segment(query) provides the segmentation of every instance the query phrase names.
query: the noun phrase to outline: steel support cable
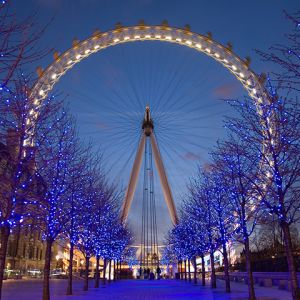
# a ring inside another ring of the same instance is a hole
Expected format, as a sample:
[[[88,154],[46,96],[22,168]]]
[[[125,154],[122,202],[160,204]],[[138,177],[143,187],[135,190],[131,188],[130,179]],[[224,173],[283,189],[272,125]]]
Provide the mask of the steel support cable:
[[[148,185],[147,174],[148,162],[147,158],[148,148],[148,141],[146,137],[145,148],[145,159],[144,180],[145,184],[144,191],[145,211],[144,212],[145,221],[144,226],[144,252],[145,266],[149,267],[148,266]]]
[[[153,157],[151,149],[150,150],[150,167],[151,171],[150,176],[150,182],[151,188],[150,193],[152,208],[151,212],[152,230],[152,238],[153,242],[152,249],[152,269],[154,264],[154,262],[153,264],[155,257],[154,259],[155,250],[155,246],[157,242],[155,237],[156,227],[155,221],[154,217],[156,212],[156,209],[154,201],[155,194],[154,187],[154,176],[153,161]]]
[[[110,113],[119,114],[117,113],[121,114],[121,112],[128,107],[124,104],[125,105],[123,109],[120,106],[120,102],[114,100],[114,98],[112,98],[106,95],[101,94],[101,99],[109,100],[107,102],[111,104],[115,104],[112,106],[107,106],[109,105],[105,104],[105,101],[101,101],[101,103],[99,103],[98,99],[96,99],[78,89],[72,89],[73,92],[75,92],[69,95],[73,98],[76,98],[80,100],[83,99],[85,102],[87,104],[86,102],[90,102],[90,104],[94,104],[98,104],[97,107],[100,107],[104,112],[107,108],[108,109]],[[118,110],[112,108],[117,106]],[[88,104],[86,107],[90,107]],[[122,102],[121,102],[122,104],[124,103]]]
[[[161,107],[161,104],[164,104],[164,101],[161,101],[165,98],[169,96],[166,95],[168,95],[168,91],[172,88],[173,82],[174,82],[176,78],[176,72],[171,76],[170,76],[168,81],[166,82],[165,87],[162,91],[160,98],[159,96],[160,100],[157,108],[158,111]],[[179,67],[178,68],[179,70]]]
[[[132,147],[132,149],[129,154],[127,159],[125,161],[123,165],[121,166],[120,170],[114,179],[115,181],[117,177],[121,179],[130,161],[134,156],[136,149],[137,148],[139,144],[137,143],[135,147]],[[108,170],[111,171],[115,167],[119,160],[115,160],[115,161]],[[124,155],[121,154],[119,158],[124,158]],[[139,141],[142,140],[140,139],[142,138],[135,139]],[[128,153],[128,150],[125,152]],[[128,149],[127,147],[126,149]]]
[[[144,232],[144,198],[143,196],[142,205],[142,226],[141,237],[141,241],[140,258],[140,269],[142,272],[142,268],[144,264],[143,257],[144,257],[143,254],[143,248]],[[139,275],[142,276],[142,274]]]
[[[127,92],[126,90],[122,90],[122,93],[126,92],[128,99],[135,99],[137,104],[141,106],[142,108],[142,104],[139,99],[134,92],[133,95],[136,97],[132,97],[130,94],[130,88],[127,88]],[[124,51],[120,50],[119,52],[117,48],[118,55],[116,56],[119,57],[124,57]],[[113,74],[113,79],[117,85],[119,81],[117,77]],[[125,58],[127,59],[124,58],[120,61],[125,62],[130,60],[130,57]],[[113,59],[111,58],[109,59],[110,65],[111,66],[113,66],[112,61],[113,63]],[[130,80],[128,81],[131,87],[132,87],[132,83]],[[129,76],[125,77],[127,78],[127,79],[131,77]],[[130,64],[131,66],[133,65],[131,64]],[[136,105],[133,106],[136,107]],[[129,67],[128,69],[130,69]]]
[[[188,62],[189,61],[185,60],[184,64],[177,64],[177,67],[173,69],[174,74],[171,78],[170,84],[166,87],[164,93],[161,97],[161,99],[165,99],[166,100],[162,101],[159,102],[160,106],[163,105],[162,107],[170,107],[170,101],[175,100],[173,99],[177,96],[178,98],[181,93],[183,98],[184,97],[186,93],[185,92],[178,93],[184,88],[184,84],[185,82],[190,80],[190,79],[187,75],[183,73],[182,69],[186,68],[188,66]],[[173,101],[173,105],[177,103],[176,101]]]
[[[136,78],[130,79],[135,76],[129,76],[125,77],[130,80],[128,80],[129,85],[129,89],[131,89],[131,91],[130,91],[133,95],[134,96],[129,98],[132,99],[134,99],[137,104],[137,107],[135,104],[134,108],[138,107],[138,109],[143,109],[144,105],[142,102],[141,97],[139,97],[137,90],[136,90],[134,82],[137,82],[143,77],[141,76],[140,75],[137,81],[134,79]],[[134,59],[132,56],[132,52],[128,50],[129,54],[126,58],[126,60],[124,57],[123,62],[127,62],[127,68],[128,70],[132,70],[133,69],[132,66],[139,66],[140,64],[136,62],[137,57],[135,55]],[[122,53],[124,54],[124,50]]]
[[[151,148],[150,143],[148,143],[149,145],[148,162],[148,173],[149,191],[149,210],[150,228],[150,257],[151,267],[152,269],[153,261],[153,238],[152,240],[153,234],[152,230],[153,226],[152,211],[153,210],[152,203],[152,189],[151,170],[152,172],[151,165]],[[149,137],[147,137],[147,140],[149,140]]]
[[[207,143],[203,141],[199,143],[194,142],[191,140],[186,140],[185,144],[189,144],[189,148],[184,147],[181,143],[176,142],[176,143],[173,142],[175,139],[172,140],[165,136],[160,136],[159,134],[159,138],[160,144],[164,144],[161,148],[164,152],[168,151],[177,155],[177,156],[182,158],[185,153],[196,151],[200,151],[197,149],[203,149],[208,151],[211,149],[207,146],[202,145]],[[172,149],[167,148],[171,146],[175,146],[179,149],[178,150]],[[212,139],[204,137],[199,137],[199,139],[210,140]],[[181,152],[177,151],[180,149],[184,150]],[[194,148],[190,147],[192,146],[196,148]]]
[[[136,147],[131,147],[131,149],[130,149],[127,147],[126,146],[127,151],[122,152],[119,154],[117,159],[114,159],[114,163],[113,161],[110,165],[110,169],[109,167],[108,172],[112,171],[117,165],[120,161],[120,158],[124,158],[124,154],[126,153],[127,154],[129,153],[128,157],[122,165],[122,169],[121,167],[120,170],[117,175],[116,178],[118,177],[122,178],[123,173],[125,172],[126,168],[131,160],[134,156],[136,151]],[[117,150],[115,151],[110,152],[110,156],[114,156],[112,155],[117,152]],[[141,139],[137,139],[138,141]],[[127,146],[129,146],[129,147],[133,144]]]
[[[183,74],[182,73],[181,65],[178,65],[178,67],[175,71],[174,78],[173,76],[172,81],[169,87],[168,88],[168,92],[165,96],[165,101],[161,101],[162,104],[166,107],[170,107],[170,101],[174,100],[175,97],[179,95],[179,91],[182,90],[183,84],[186,80],[187,79],[183,77],[185,76],[179,76]],[[172,102],[175,103],[176,103],[176,101]],[[183,96],[184,98],[184,93]]]
[[[147,269],[149,266],[149,160],[148,156],[149,146],[149,140],[147,136],[146,141],[146,143],[147,151],[145,159],[147,168],[146,169],[146,179],[147,183],[146,198],[146,257]]]
[[[140,270],[143,267],[152,270],[158,265],[158,248],[157,227],[156,214],[155,195],[154,190],[153,163],[152,146],[150,142],[150,137],[146,137],[146,142],[144,155],[144,172],[143,195],[142,224],[141,247]]]
[[[145,79],[145,74],[149,74],[150,73],[145,70],[144,62],[143,58],[142,61],[137,62],[137,59],[141,58],[140,57],[140,56],[133,55],[135,56],[133,57],[131,52],[130,59],[130,64],[129,68],[133,69],[132,68],[132,65],[137,66],[135,74],[134,73],[135,77],[130,83],[131,83],[131,87],[136,97],[139,104],[139,109],[143,109],[146,103],[142,103],[142,98],[144,96],[143,91],[144,93],[146,89],[146,85],[145,82],[147,82],[147,80],[142,80]],[[143,86],[141,90],[141,85],[138,84],[139,89],[136,88],[136,83],[138,83],[139,82],[143,82]],[[142,97],[139,97],[139,95],[138,91],[143,92],[139,94],[142,96]],[[141,51],[142,54],[145,51]],[[140,67],[143,65],[144,67]],[[148,99],[147,102],[149,101]]]
[[[181,108],[176,106],[178,105],[176,104],[183,103],[182,105],[187,105],[183,107],[190,107],[189,105],[192,103],[197,103],[200,101],[195,101],[203,95],[203,81],[199,81],[198,76],[193,76],[195,77],[192,82],[190,78],[184,78],[183,75],[179,82],[175,88],[181,87],[181,88],[177,90],[175,94],[173,93],[172,99],[167,99],[169,100],[167,101],[172,100],[173,106],[179,110]],[[199,90],[200,87],[202,87],[202,91],[200,93]],[[184,84],[182,83],[187,83],[185,82],[189,82],[189,85]],[[208,89],[212,91],[212,88]],[[195,91],[199,91],[196,94]]]
[[[134,99],[137,104],[137,107],[135,104],[135,108],[142,109],[144,105],[143,104],[141,100],[141,99],[138,94],[138,90],[136,89],[135,82],[134,78],[131,78],[134,76],[127,76],[128,81],[127,81],[129,84],[130,93],[132,93],[133,97],[131,95],[129,99]],[[129,66],[128,69],[131,70],[133,65],[136,65],[136,61],[135,60],[134,63],[131,55],[128,55],[127,59],[123,61],[125,61],[129,62]],[[134,59],[136,60],[136,58]]]
[[[161,52],[158,51],[159,47],[154,47],[154,49],[146,47],[148,53],[149,49],[151,52],[149,56],[148,54],[148,58],[151,60],[147,65],[148,67],[147,74],[149,74],[149,79],[145,85],[145,88],[147,85],[147,90],[146,90],[150,98],[146,100],[149,101],[149,105],[153,108],[157,106],[158,97],[154,93],[161,89],[160,88],[160,87],[163,81],[164,83],[162,76],[162,72],[157,72],[157,57],[161,57]],[[144,69],[143,72],[145,72]]]
[[[161,148],[164,152],[170,151],[169,147],[171,146],[171,151],[175,152],[176,154],[176,150],[172,149],[174,146],[181,145],[177,142],[173,142],[177,139],[172,139],[166,135],[162,136],[163,135],[159,134],[158,139],[159,140],[161,145],[162,145]],[[190,141],[188,143],[198,148],[205,149],[203,150],[209,151],[212,149],[199,143],[198,143]],[[201,137],[199,138],[204,138],[209,140],[209,137]],[[185,147],[181,146],[179,147],[183,147],[183,148]],[[189,150],[190,152],[190,149]]]
[[[167,80],[169,72],[157,72],[156,68],[155,68],[157,61],[156,62],[156,57],[166,57],[166,53],[162,53],[160,48],[160,52],[156,46],[154,49],[155,53],[154,56],[152,51],[150,57],[152,60],[151,64],[150,62],[151,70],[150,69],[148,73],[150,73],[150,79],[148,82],[149,102],[151,101],[150,106],[154,108],[154,110],[158,110],[161,102],[161,94],[164,94],[164,89],[161,93],[162,87],[165,87],[165,84],[164,84]],[[169,66],[166,64],[166,60],[164,58],[163,62],[164,61],[167,70],[171,70],[170,69],[173,65],[173,64]],[[165,52],[165,48],[163,48],[163,52]],[[151,80],[152,76],[153,80]]]
[[[151,189],[150,193],[152,206],[152,220],[153,230],[152,228],[153,236],[153,241],[152,258],[156,253],[157,258],[155,262],[155,265],[159,265],[158,250],[157,228],[156,215],[155,195],[154,184],[154,180],[153,161],[153,157],[151,149],[150,150],[150,168],[152,173],[149,175],[151,175],[150,179]]]

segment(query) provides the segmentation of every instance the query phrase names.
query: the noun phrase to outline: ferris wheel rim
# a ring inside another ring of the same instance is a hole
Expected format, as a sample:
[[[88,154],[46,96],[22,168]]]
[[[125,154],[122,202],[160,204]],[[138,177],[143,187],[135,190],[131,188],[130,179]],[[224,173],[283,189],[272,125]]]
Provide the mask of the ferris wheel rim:
[[[237,54],[227,47],[207,36],[194,32],[188,30],[175,27],[158,25],[145,25],[141,26],[127,26],[102,32],[96,32],[89,37],[81,41],[73,40],[73,46],[59,55],[56,51],[54,54],[54,61],[48,65],[44,71],[39,68],[38,72],[39,76],[31,89],[30,96],[38,107],[40,102],[45,99],[54,86],[65,73],[75,65],[91,55],[109,47],[124,43],[140,41],[156,41],[174,43],[194,49],[212,58],[230,71],[243,86],[253,100],[260,102],[265,94],[265,90],[256,74],[251,69],[247,63],[240,58]]]
[[[213,59],[225,67],[242,85],[250,97],[256,104],[258,113],[260,113],[259,108],[257,104],[263,103],[265,99],[268,99],[268,94],[259,78],[254,71],[251,70],[248,63],[243,60],[231,49],[214,40],[210,37],[188,30],[167,25],[139,25],[135,26],[125,26],[103,32],[96,32],[89,37],[81,41],[73,41],[73,46],[62,53],[63,54],[54,53],[54,61],[48,65],[44,72],[39,68],[38,73],[39,77],[30,91],[29,98],[33,100],[34,107],[30,113],[33,124],[39,113],[39,109],[44,99],[46,99],[49,93],[64,74],[68,72],[74,66],[89,56],[109,47],[131,42],[154,41],[173,43],[193,49]],[[33,133],[30,141],[29,139],[27,144],[33,144]]]

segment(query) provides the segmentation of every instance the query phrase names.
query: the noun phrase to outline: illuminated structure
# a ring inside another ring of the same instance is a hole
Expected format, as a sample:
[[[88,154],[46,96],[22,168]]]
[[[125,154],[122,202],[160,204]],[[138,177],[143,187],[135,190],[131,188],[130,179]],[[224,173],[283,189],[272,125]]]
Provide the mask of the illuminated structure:
[[[191,32],[189,25],[182,29],[169,26],[167,22],[163,22],[162,25],[156,26],[145,25],[144,22],[140,22],[137,26],[127,27],[117,24],[115,29],[105,32],[96,31],[90,38],[82,41],[74,40],[71,48],[61,54],[54,52],[54,60],[44,71],[40,66],[37,70],[39,77],[31,91],[30,96],[36,107],[30,113],[30,117],[27,121],[27,124],[34,122],[39,112],[39,107],[41,103],[47,96],[53,87],[66,72],[82,60],[95,53],[109,47],[123,43],[137,41],[162,41],[177,44],[191,48],[212,58],[221,64],[229,70],[243,86],[255,103],[259,114],[261,114],[260,104],[268,98],[263,83],[249,67],[249,59],[244,60],[234,53],[230,44],[224,46],[213,40],[210,34],[206,36]],[[26,142],[27,145],[34,144],[32,131],[31,136]]]
[[[154,156],[155,163],[162,187],[164,198],[166,202],[172,222],[176,224],[178,221],[176,210],[172,194],[164,166],[156,140],[154,133],[154,124],[151,118],[150,109],[147,105],[142,125],[143,133],[142,133],[136,155],[133,165],[121,212],[121,219],[126,222],[131,204],[133,199],[144,154],[144,179],[142,213],[142,229],[141,240],[140,263],[140,268],[149,268],[153,269],[159,266],[157,230],[155,200],[153,174],[153,169],[152,156]]]
[[[258,114],[262,115],[262,105],[269,99],[264,87],[264,83],[249,67],[250,59],[241,59],[238,55],[234,53],[230,44],[223,45],[213,40],[211,34],[203,35],[192,32],[188,26],[182,29],[170,26],[165,22],[158,26],[147,25],[142,21],[138,25],[127,27],[117,24],[114,30],[103,32],[97,31],[90,37],[82,41],[74,40],[72,47],[61,54],[57,52],[54,53],[54,60],[47,68],[43,69],[39,67],[37,70],[39,77],[31,90],[30,96],[35,106],[26,122],[28,124],[34,123],[39,113],[39,109],[40,105],[54,86],[65,73],[82,60],[95,53],[111,46],[129,42],[156,41],[172,43],[187,47],[206,55],[213,59],[225,67],[242,85],[252,99],[257,109]],[[131,174],[131,178],[124,204],[122,214],[122,218],[126,220],[134,189],[135,174]],[[176,223],[176,213],[172,206],[172,196],[170,190],[168,193],[168,184],[162,184],[165,188],[164,194],[173,223]],[[140,169],[140,158],[143,154],[138,151],[133,168],[136,171]],[[158,150],[154,135],[150,133],[150,140],[153,151]],[[30,136],[25,144],[28,145],[34,145],[34,132],[28,132]],[[144,134],[140,140],[139,150],[143,149],[146,138]],[[268,123],[273,121],[268,119]],[[164,176],[160,176],[161,181]],[[163,174],[164,170],[160,172]]]
[[[123,43],[139,41],[159,41],[173,43],[191,48],[212,58],[221,64],[229,70],[243,86],[256,105],[258,114],[262,114],[261,106],[267,97],[263,82],[249,67],[249,59],[244,60],[234,53],[230,44],[224,46],[213,40],[210,33],[206,36],[192,32],[188,26],[182,29],[169,26],[165,20],[162,25],[154,26],[147,25],[141,22],[136,26],[125,27],[120,24],[116,25],[115,29],[105,32],[96,31],[92,36],[82,41],[74,40],[71,48],[61,54],[54,52],[54,60],[44,71],[40,66],[37,70],[39,77],[31,90],[30,96],[36,108],[31,111],[29,119],[25,122],[28,124],[34,123],[39,113],[39,106],[62,76],[75,65],[84,59],[91,55],[109,47]],[[164,196],[167,203],[172,220],[175,225],[176,221],[176,214],[171,194],[162,164],[154,135],[150,134],[151,144],[156,157],[156,164],[160,173],[161,182],[164,189]],[[125,220],[128,214],[128,210],[132,199],[137,175],[134,173],[139,170],[141,161],[142,151],[138,151],[131,176],[131,180],[128,187],[122,214],[122,218]],[[27,145],[34,145],[34,132],[28,132],[29,137],[26,141]],[[138,150],[143,150],[146,138],[144,134],[140,142]]]
[[[11,269],[21,271],[24,275],[26,271],[33,272],[32,270],[39,271],[43,269],[44,263],[44,255],[46,246],[42,239],[42,234],[41,230],[35,227],[35,222],[34,218],[28,218],[24,227],[23,221],[19,222],[12,230],[8,241],[5,267],[8,273]],[[15,129],[11,128],[7,130],[6,139],[6,144],[0,142],[0,191],[1,195],[0,206],[10,202],[8,200],[12,186],[11,178],[16,167],[16,163],[18,152],[19,134]],[[45,190],[45,183],[41,177],[36,173],[35,166],[35,156],[29,155],[24,158],[22,171],[24,177],[30,183],[22,196],[26,198],[29,203],[37,202],[41,204],[45,204],[43,197]],[[16,213],[20,215],[25,214],[23,205],[19,203],[16,207]],[[36,212],[35,206],[27,205],[27,212]],[[55,256],[57,252],[57,248],[55,244],[53,251]],[[55,261],[52,265],[55,267]]]
[[[33,124],[39,113],[39,107],[42,102],[48,95],[54,86],[65,73],[82,60],[102,50],[115,45],[130,42],[155,41],[166,42],[188,47],[213,59],[225,67],[242,85],[252,99],[257,109],[258,114],[261,115],[264,102],[269,100],[264,87],[264,83],[249,67],[250,60],[241,58],[234,53],[230,44],[224,45],[217,42],[213,39],[211,34],[203,35],[192,32],[188,26],[181,28],[172,27],[165,21],[160,25],[146,25],[143,21],[135,26],[123,26],[118,23],[114,29],[104,32],[96,31],[88,38],[82,41],[74,40],[71,48],[61,54],[57,52],[54,53],[54,60],[46,69],[36,68],[39,78],[31,89],[30,96],[35,106],[26,122],[28,124]],[[127,195],[125,200],[122,215],[122,219],[126,219],[132,196],[135,174],[131,174],[131,183],[128,187]],[[176,223],[176,215],[175,211],[172,207],[172,196],[168,189],[168,184],[162,185],[165,187],[164,195],[167,202],[173,223]],[[28,131],[29,137],[25,142],[26,145],[34,145],[34,132]],[[151,133],[153,150],[157,149],[154,135]],[[146,139],[144,134],[140,142],[139,149],[143,149],[143,145]],[[135,163],[138,163],[142,154],[138,152]],[[134,165],[133,170],[137,170],[141,167]]]
[[[128,214],[132,201],[136,187],[138,176],[142,162],[142,158],[144,151],[145,153],[147,139],[149,139],[151,144],[151,148],[153,152],[154,157],[157,170],[159,175],[162,188],[165,200],[168,207],[169,213],[173,224],[177,224],[177,215],[173,198],[163,163],[156,140],[155,136],[153,132],[154,126],[152,118],[151,120],[150,109],[147,105],[145,112],[145,114],[142,126],[143,132],[142,136],[140,140],[137,152],[132,169],[128,186],[123,204],[121,218],[125,221],[127,218]]]

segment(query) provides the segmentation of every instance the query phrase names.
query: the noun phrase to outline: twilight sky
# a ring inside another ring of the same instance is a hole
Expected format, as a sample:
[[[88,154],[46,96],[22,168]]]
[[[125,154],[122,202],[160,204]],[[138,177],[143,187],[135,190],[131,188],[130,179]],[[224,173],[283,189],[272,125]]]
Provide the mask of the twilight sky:
[[[205,165],[208,161],[208,153],[218,139],[223,137],[222,117],[233,113],[221,99],[243,97],[244,92],[241,86],[228,71],[208,57],[193,50],[176,45],[157,42],[137,42],[115,46],[99,52],[78,64],[64,76],[56,86],[55,91],[65,97],[73,113],[77,116],[80,135],[87,140],[92,139],[97,147],[101,147],[104,154],[105,164],[112,180],[117,181],[121,188],[126,188],[141,130],[141,122],[146,104],[150,105],[154,122],[156,136],[167,171],[177,207],[186,191],[186,183],[195,172],[198,164]],[[252,56],[251,68],[258,73],[269,71],[269,66],[264,65],[255,54],[254,49],[267,50],[271,44],[285,42],[284,34],[290,30],[290,23],[284,18],[283,11],[294,12],[299,10],[298,0],[256,0],[248,1],[232,0],[228,1],[216,0],[205,1],[195,0],[180,1],[176,0],[51,0],[19,0],[11,4],[20,19],[36,12],[38,25],[43,26],[53,18],[39,44],[42,48],[53,49],[63,52],[69,48],[75,37],[81,40],[88,37],[95,29],[105,30],[112,29],[117,22],[127,25],[133,25],[143,18],[147,24],[160,24],[162,20],[168,20],[170,25],[181,27],[188,23],[193,31],[204,34],[209,31],[213,33],[213,38],[223,44],[229,41],[234,45],[234,52],[241,57]],[[170,220],[162,195],[156,172],[154,172],[159,238],[161,242],[170,225]],[[129,221],[137,235],[136,243],[139,243],[142,187],[142,180],[140,180],[129,217]],[[38,64],[45,68],[53,60],[50,54]]]

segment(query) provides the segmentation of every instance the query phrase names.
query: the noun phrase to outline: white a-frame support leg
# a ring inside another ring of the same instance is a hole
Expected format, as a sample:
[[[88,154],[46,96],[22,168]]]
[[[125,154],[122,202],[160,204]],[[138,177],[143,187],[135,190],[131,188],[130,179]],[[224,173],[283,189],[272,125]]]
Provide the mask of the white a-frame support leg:
[[[130,176],[129,182],[122,207],[121,216],[122,221],[125,221],[127,219],[135,191],[142,162],[143,155],[145,147],[146,138],[146,134],[143,134],[140,141]],[[168,208],[171,219],[173,224],[176,224],[178,221],[176,210],[171,191],[163,163],[157,144],[155,137],[153,133],[151,133],[150,136],[151,145],[154,156],[156,167],[159,175],[164,197]]]
[[[129,183],[126,192],[121,212],[121,220],[124,221],[127,219],[135,191],[142,162],[145,146],[146,139],[146,135],[142,133],[142,135],[138,148],[136,156],[134,162],[133,167],[131,171]]]
[[[178,223],[178,219],[175,206],[173,199],[172,194],[167,177],[163,163],[157,143],[155,137],[156,136],[152,133],[150,136],[150,138],[152,149],[154,156],[156,166],[159,176],[164,196],[169,212],[172,222],[174,225]]]

